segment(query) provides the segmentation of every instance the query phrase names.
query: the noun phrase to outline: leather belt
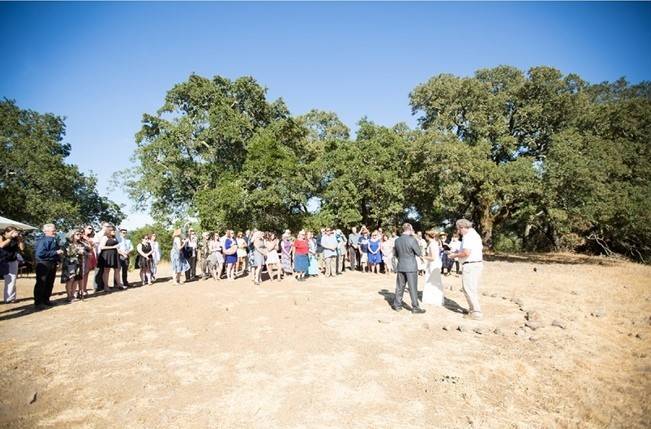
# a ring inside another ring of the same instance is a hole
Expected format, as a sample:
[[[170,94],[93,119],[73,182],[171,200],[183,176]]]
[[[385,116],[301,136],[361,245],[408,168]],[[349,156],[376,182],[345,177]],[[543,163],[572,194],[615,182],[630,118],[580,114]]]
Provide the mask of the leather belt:
[[[481,263],[484,261],[466,261],[468,262],[463,262],[462,265],[477,263]]]

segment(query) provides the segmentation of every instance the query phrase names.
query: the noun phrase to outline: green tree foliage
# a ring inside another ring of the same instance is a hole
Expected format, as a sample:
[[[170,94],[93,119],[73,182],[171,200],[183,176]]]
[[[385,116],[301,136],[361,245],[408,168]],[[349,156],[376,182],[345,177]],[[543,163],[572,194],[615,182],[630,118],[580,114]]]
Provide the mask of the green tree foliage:
[[[436,76],[415,89],[410,96],[413,113],[421,113],[420,124],[427,131],[422,142],[411,155],[412,200],[419,212],[432,221],[448,221],[465,214],[476,222],[486,243],[491,246],[494,232],[517,237],[526,249],[592,248],[606,253],[617,251],[642,259],[650,255],[649,209],[651,161],[649,154],[650,87],[648,83],[631,86],[625,80],[591,86],[576,75],[565,75],[550,67],[533,67],[526,75],[513,67],[502,66],[477,71],[473,77],[463,78],[447,75]]]
[[[552,67],[534,67],[526,73],[509,65],[479,70],[470,78],[440,74],[417,86],[410,94],[410,104],[419,121],[420,129],[410,130],[404,123],[385,128],[363,118],[353,139],[348,128],[331,112],[312,110],[301,116],[292,116],[281,100],[267,101],[266,90],[250,77],[229,80],[218,76],[211,80],[194,75],[168,92],[163,107],[154,115],[144,114],[135,155],[137,167],[126,175],[127,188],[141,206],[150,206],[155,219],[166,222],[196,214],[204,229],[245,228],[279,229],[333,225],[346,228],[363,223],[371,227],[394,226],[409,218],[423,227],[434,225],[450,226],[460,216],[474,220],[486,244],[534,250],[569,248],[624,253],[643,260],[650,256],[651,162],[649,153],[651,84],[630,85],[624,79],[592,85],[573,74],[565,75]]]
[[[349,227],[362,223],[371,227],[396,224],[405,217],[405,176],[402,170],[406,156],[406,140],[397,130],[379,126],[365,119],[361,120],[355,142],[343,139],[331,141],[324,154],[324,164],[326,168],[324,191],[322,195],[323,210],[330,215],[329,219],[343,227]]]
[[[101,221],[119,223],[124,217],[118,205],[104,197],[100,196],[96,188],[95,176],[82,174],[75,165],[67,164],[64,159],[69,156],[71,148],[69,144],[63,142],[65,131],[64,119],[51,114],[42,114],[29,110],[20,109],[14,101],[6,99],[0,102],[0,193],[2,200],[0,207],[0,214],[9,218],[35,225],[52,222],[61,228],[88,223],[97,224]]]
[[[168,222],[176,217],[198,214],[205,228],[223,228],[245,222],[242,213],[253,214],[246,221],[254,225],[267,225],[273,222],[288,221],[299,212],[307,197],[294,187],[293,183],[304,185],[304,181],[294,176],[298,169],[295,165],[302,155],[298,145],[306,131],[291,118],[282,100],[267,102],[265,89],[252,78],[244,77],[232,81],[218,76],[211,80],[191,74],[188,81],[176,85],[168,92],[164,104],[156,115],[144,114],[142,128],[136,137],[138,147],[135,154],[136,168],[123,174],[123,180],[139,207],[150,206],[154,219]]]

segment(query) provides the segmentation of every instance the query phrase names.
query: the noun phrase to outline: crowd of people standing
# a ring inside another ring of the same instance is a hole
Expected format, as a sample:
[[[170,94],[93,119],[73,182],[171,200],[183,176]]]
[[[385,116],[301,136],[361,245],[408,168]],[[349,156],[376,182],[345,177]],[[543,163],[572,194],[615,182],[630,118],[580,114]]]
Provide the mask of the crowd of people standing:
[[[256,285],[261,285],[265,271],[270,282],[292,277],[301,282],[310,277],[341,275],[347,270],[376,274],[396,274],[397,280],[395,310],[400,309],[403,290],[406,284],[412,296],[412,311],[419,313],[418,299],[414,300],[418,275],[424,276],[425,284],[421,300],[423,304],[442,305],[444,300],[441,275],[449,275],[454,265],[458,275],[462,264],[464,288],[473,318],[480,318],[481,313],[476,293],[480,268],[465,266],[481,262],[481,240],[468,221],[462,219],[457,224],[457,232],[448,241],[445,233],[432,230],[415,233],[409,224],[405,224],[400,238],[396,231],[384,232],[381,228],[371,231],[363,225],[358,231],[354,226],[347,237],[340,229],[323,228],[315,235],[312,231],[300,230],[294,235],[287,229],[279,237],[273,232],[254,230],[236,233],[232,230],[204,232],[200,236],[191,228],[184,233],[179,228],[173,232],[170,258],[173,284],[177,285],[199,279],[232,280],[246,276]],[[61,267],[61,282],[65,285],[66,301],[82,300],[87,296],[89,279],[93,278],[93,288],[96,293],[129,288],[128,273],[131,258],[135,257],[135,267],[138,271],[142,285],[151,284],[156,280],[161,251],[155,234],[146,234],[134,248],[127,231],[105,222],[97,233],[92,226],[72,230],[61,241],[53,224],[45,224],[35,246],[36,282],[34,289],[34,302],[38,309],[54,305],[50,299],[59,263]],[[17,268],[24,246],[19,230],[8,227],[0,238],[0,273],[5,279],[5,303],[16,300],[15,285]],[[458,237],[469,230],[473,231],[463,243]],[[472,243],[475,255],[468,261],[470,245],[464,242]]]
[[[157,265],[161,258],[160,247],[154,234],[144,236],[140,243],[134,247],[127,235],[127,229],[118,229],[109,223],[103,223],[101,228],[97,233],[91,225],[71,230],[64,236],[59,235],[54,224],[47,224],[42,227],[42,235],[35,241],[34,254],[36,281],[34,288],[34,304],[39,309],[54,306],[51,297],[59,266],[61,283],[65,285],[66,301],[71,302],[87,298],[89,279],[93,279],[93,288],[96,293],[108,293],[114,290],[129,288],[128,273],[131,258],[135,257],[135,266],[139,269],[142,284],[150,284],[156,279]],[[4,303],[10,303],[16,301],[16,290],[15,286],[18,268],[18,261],[22,260],[21,252],[25,249],[21,231],[12,227],[7,227],[0,240],[0,275],[4,276],[5,284]]]
[[[354,226],[347,238],[340,229],[322,228],[315,236],[312,231],[300,230],[295,236],[288,229],[278,238],[274,232],[251,230],[236,233],[232,230],[204,232],[200,238],[191,228],[185,237],[180,229],[174,230],[171,256],[174,284],[183,284],[183,274],[186,282],[197,279],[233,280],[238,277],[247,276],[255,285],[260,285],[263,279],[262,275],[265,270],[269,281],[280,281],[288,276],[304,282],[309,277],[323,276],[328,277],[340,275],[346,270],[359,271],[377,274],[396,274],[399,284],[403,278],[402,289],[408,283],[411,293],[418,288],[410,284],[420,275],[426,277],[422,297],[422,304],[444,305],[442,275],[449,275],[454,267],[459,275],[461,265],[481,262],[481,240],[469,221],[462,219],[457,225],[457,230],[448,241],[446,233],[432,230],[414,233],[410,226],[403,230],[403,235],[409,235],[409,248],[417,249],[410,264],[403,263],[409,258],[398,254],[396,247],[399,238],[396,231],[387,234],[379,228],[371,232],[363,225],[358,232]],[[465,253],[459,236],[472,229],[473,261],[468,261],[469,254]],[[474,318],[481,318],[478,301],[473,291],[468,300]],[[409,277],[402,276],[406,265],[409,269]],[[416,305],[412,307],[417,314],[420,310]],[[197,276],[197,264],[201,269],[201,274]],[[401,292],[397,288],[396,296]]]

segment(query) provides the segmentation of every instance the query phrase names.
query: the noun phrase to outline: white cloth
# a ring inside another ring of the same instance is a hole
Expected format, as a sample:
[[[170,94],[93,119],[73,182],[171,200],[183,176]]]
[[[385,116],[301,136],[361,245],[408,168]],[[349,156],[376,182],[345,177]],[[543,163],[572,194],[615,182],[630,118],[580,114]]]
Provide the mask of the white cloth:
[[[208,261],[213,264],[224,264],[224,257],[222,253],[222,245],[220,240],[216,240],[212,239],[214,240],[209,241],[209,250],[210,252],[208,257]]]
[[[427,246],[427,242],[425,239],[421,238],[417,238],[418,243],[421,250],[421,255],[425,255],[426,253]],[[427,266],[426,262],[423,258],[419,257],[416,257],[417,261],[418,271],[422,271],[426,270]]]
[[[16,282],[19,262],[17,260],[6,263],[8,264],[8,273],[4,277],[4,283],[5,281],[4,290],[4,302],[7,303],[14,301],[16,298]]]
[[[191,257],[196,257],[197,255],[198,239],[195,235],[191,235],[189,238],[186,246],[191,249]]]
[[[242,238],[237,238],[236,242],[238,247],[237,254],[238,258],[245,257],[247,254],[247,250],[246,241]]]
[[[133,251],[133,247],[132,243],[130,239],[124,238],[118,245],[118,250],[119,250],[127,254],[127,256]],[[126,256],[120,255],[120,259],[124,260]]]
[[[425,271],[425,282],[423,290],[422,299],[423,304],[437,305],[439,306],[443,305],[444,299],[444,294],[440,269],[442,265],[438,244],[436,240],[431,240],[426,249],[427,255],[436,259],[432,260],[427,260]]]
[[[324,234],[321,239],[321,245],[324,249],[323,251],[323,255],[325,258],[335,256],[337,256],[337,250],[338,244],[336,236],[332,233],[330,234]]]
[[[394,239],[389,239],[386,241],[382,242],[381,246],[382,258],[385,265],[391,264],[391,267],[394,268],[393,264],[394,254]]]
[[[461,244],[461,250],[470,250],[469,256],[465,257],[460,257],[459,259],[461,263],[468,262],[478,262],[483,260],[483,246],[481,238],[474,228],[470,228],[467,233],[463,236]]]
[[[100,252],[99,247],[101,241],[105,234],[104,229],[101,229],[98,233],[93,236],[93,239],[95,250],[96,255],[99,255]]]
[[[468,302],[470,312],[481,312],[479,301],[479,283],[482,271],[483,271],[483,263],[475,263],[471,264],[467,264],[463,266],[462,279],[462,283],[463,291]]]
[[[156,241],[151,241],[150,243],[152,247],[152,252],[153,250],[152,256],[154,263],[157,264],[160,260],[161,259],[160,246],[158,242]]]
[[[266,264],[277,264],[281,261],[280,260],[278,252],[274,249],[273,250],[269,250],[266,257]]]

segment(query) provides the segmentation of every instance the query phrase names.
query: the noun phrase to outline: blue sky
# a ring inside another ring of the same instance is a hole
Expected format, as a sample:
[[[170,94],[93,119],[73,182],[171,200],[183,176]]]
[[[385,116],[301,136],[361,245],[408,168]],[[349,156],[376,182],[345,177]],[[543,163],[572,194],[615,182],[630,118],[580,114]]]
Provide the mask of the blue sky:
[[[16,100],[20,107],[67,116],[67,140],[73,147],[69,161],[98,175],[100,191],[123,204],[130,215],[124,224],[132,228],[148,221],[147,214],[133,213],[126,197],[120,190],[108,192],[112,172],[128,167],[143,112],[153,113],[161,106],[166,91],[193,72],[208,77],[222,75],[231,78],[250,74],[267,87],[270,98],[283,97],[293,114],[301,114],[313,108],[333,111],[352,128],[363,115],[384,126],[403,121],[416,126],[408,104],[408,94],[416,85],[439,73],[470,75],[477,69],[508,63],[524,70],[537,65],[551,65],[566,73],[573,72],[594,83],[626,76],[632,83],[651,79],[651,3],[286,3],[0,3],[0,96]]]

